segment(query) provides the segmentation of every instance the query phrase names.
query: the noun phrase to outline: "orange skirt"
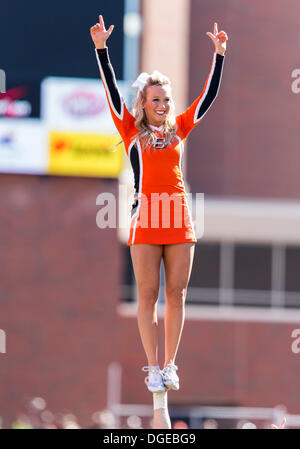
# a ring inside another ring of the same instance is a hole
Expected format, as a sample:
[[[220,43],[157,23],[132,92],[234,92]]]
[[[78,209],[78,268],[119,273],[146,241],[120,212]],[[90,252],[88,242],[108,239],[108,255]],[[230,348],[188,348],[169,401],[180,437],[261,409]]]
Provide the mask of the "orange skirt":
[[[136,200],[133,206],[131,214],[131,222],[129,238],[127,244],[129,246],[136,244],[169,244],[189,242],[197,242],[190,212],[187,202],[185,194],[178,193],[170,195],[166,193],[160,194],[142,195],[142,197]]]

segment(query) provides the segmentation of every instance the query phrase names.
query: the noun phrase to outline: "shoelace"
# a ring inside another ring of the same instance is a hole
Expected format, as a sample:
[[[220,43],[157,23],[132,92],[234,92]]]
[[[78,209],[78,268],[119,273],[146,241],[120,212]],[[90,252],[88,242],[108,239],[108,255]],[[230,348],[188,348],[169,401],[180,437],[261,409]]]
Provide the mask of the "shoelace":
[[[165,380],[170,378],[170,374],[171,374],[174,369],[175,371],[175,373],[178,369],[177,365],[169,364],[162,370],[162,374]]]
[[[155,374],[161,374],[161,370],[159,368],[152,366],[144,366],[142,369],[142,371],[147,372],[151,372]]]

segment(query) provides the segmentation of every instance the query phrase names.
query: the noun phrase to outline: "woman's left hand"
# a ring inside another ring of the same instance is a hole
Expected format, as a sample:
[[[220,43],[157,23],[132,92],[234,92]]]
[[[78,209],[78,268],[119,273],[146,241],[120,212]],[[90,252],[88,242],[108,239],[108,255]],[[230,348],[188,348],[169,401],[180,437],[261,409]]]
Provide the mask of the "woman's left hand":
[[[214,32],[213,34],[209,32],[206,33],[212,40],[215,46],[215,52],[224,56],[226,49],[226,42],[228,39],[227,32],[223,31],[218,32],[218,30],[217,23],[214,23]]]

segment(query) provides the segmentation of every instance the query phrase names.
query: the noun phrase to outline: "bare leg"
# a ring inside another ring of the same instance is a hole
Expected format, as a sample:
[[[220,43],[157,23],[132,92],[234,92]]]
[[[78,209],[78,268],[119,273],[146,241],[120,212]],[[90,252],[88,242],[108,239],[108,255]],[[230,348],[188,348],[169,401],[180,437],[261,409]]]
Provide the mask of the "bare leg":
[[[149,366],[153,366],[158,365],[158,338],[157,303],[159,291],[160,270],[160,266],[163,250],[162,245],[136,244],[130,247],[132,260],[138,291],[138,326],[142,342],[147,358]]]
[[[187,243],[164,245],[165,284],[166,303],[165,324],[165,358],[164,367],[171,363],[175,363],[176,356],[183,328],[185,315],[184,309],[187,287],[191,272],[194,254],[195,243]]]

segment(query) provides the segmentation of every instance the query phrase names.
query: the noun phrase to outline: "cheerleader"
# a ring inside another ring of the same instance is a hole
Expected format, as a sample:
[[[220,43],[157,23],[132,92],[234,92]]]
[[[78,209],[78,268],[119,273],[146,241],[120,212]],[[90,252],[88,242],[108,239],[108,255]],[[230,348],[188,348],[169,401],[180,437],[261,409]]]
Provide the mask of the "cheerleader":
[[[152,74],[141,73],[133,85],[138,91],[132,113],[129,112],[119,91],[106,43],[114,28],[113,24],[106,31],[103,16],[99,15],[99,22],[90,29],[91,36],[95,46],[95,53],[113,121],[121,136],[134,173],[135,191],[135,200],[132,206],[130,232],[127,244],[130,250],[138,292],[138,326],[148,365],[141,369],[149,373],[147,384],[149,391],[156,393],[170,389],[179,390],[179,379],[175,362],[185,318],[184,304],[193,261],[196,239],[190,212],[187,202],[182,169],[182,163],[185,139],[204,116],[217,96],[221,79],[226,48],[227,34],[223,31],[219,31],[215,22],[213,33],[206,33],[212,40],[215,48],[209,73],[201,94],[184,113],[176,116],[170,80],[156,70]],[[158,361],[158,335],[157,304],[160,281],[160,261],[163,260],[165,272],[165,285],[166,311],[164,320],[165,342],[165,352],[164,365],[161,370]]]

